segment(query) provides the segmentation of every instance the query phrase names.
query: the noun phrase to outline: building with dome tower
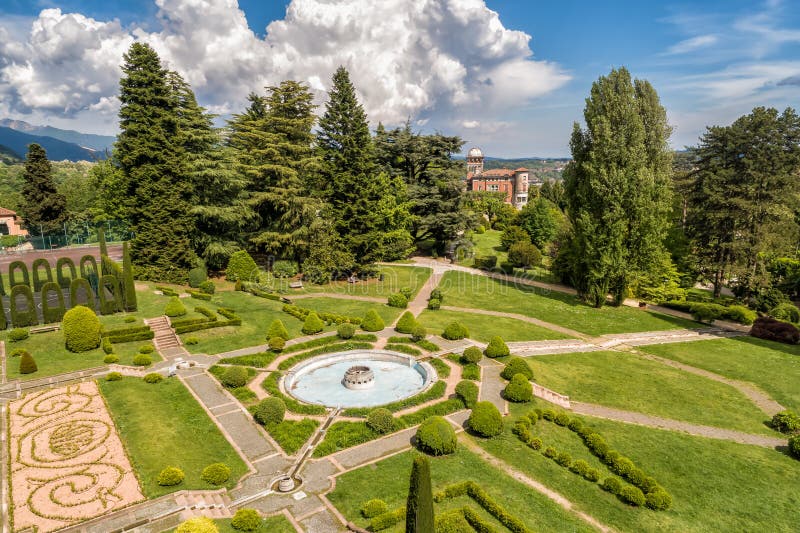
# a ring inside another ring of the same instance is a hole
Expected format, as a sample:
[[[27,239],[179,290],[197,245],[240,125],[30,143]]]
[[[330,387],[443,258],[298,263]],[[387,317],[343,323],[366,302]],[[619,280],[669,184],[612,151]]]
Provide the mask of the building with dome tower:
[[[467,154],[467,190],[478,191],[501,192],[505,194],[505,201],[520,210],[528,202],[529,170],[525,168],[519,168],[515,170],[505,169],[492,169],[484,171],[484,155],[479,147],[471,147]]]

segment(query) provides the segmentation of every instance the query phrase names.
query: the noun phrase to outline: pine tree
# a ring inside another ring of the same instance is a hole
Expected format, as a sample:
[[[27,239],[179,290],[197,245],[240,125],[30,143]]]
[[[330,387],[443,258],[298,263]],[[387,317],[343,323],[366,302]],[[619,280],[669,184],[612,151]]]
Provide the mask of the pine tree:
[[[345,68],[340,66],[335,73],[324,115],[320,120],[317,141],[324,164],[322,189],[325,199],[332,205],[330,213],[336,230],[361,265],[376,261],[399,259],[410,253],[412,241],[407,229],[411,220],[404,182],[378,170],[376,165],[373,145],[365,112],[357,98],[355,89]]]
[[[410,484],[406,508],[406,533],[434,533],[434,517],[432,489],[430,475],[430,466],[428,458],[424,456],[418,456],[414,458],[410,479]]]
[[[167,71],[163,69],[157,54],[149,45],[135,42],[124,56],[123,76],[120,82],[120,133],[115,148],[115,157],[122,171],[124,187],[128,200],[125,210],[134,235],[131,245],[133,262],[141,279],[181,283],[186,283],[188,269],[192,267],[196,257],[191,246],[194,224],[191,212],[192,189],[186,152],[182,145],[179,121],[179,100],[169,83]]]
[[[667,145],[671,130],[666,121],[666,114],[655,91],[647,81],[632,81],[627,69],[620,68],[601,78],[593,84],[584,112],[587,129],[583,130],[575,123],[571,141],[573,160],[565,170],[565,191],[573,234],[562,261],[568,262],[569,280],[589,304],[599,307],[605,303],[607,293],[611,293],[616,304],[621,304],[629,288],[635,281],[663,263],[665,252],[663,243],[666,232],[670,202],[669,180],[672,154]]]
[[[46,151],[39,145],[34,143],[29,145],[23,172],[24,184],[22,190],[23,203],[22,214],[26,226],[31,233],[44,233],[61,229],[66,217],[66,198],[58,192],[52,174],[52,166],[47,158]]]

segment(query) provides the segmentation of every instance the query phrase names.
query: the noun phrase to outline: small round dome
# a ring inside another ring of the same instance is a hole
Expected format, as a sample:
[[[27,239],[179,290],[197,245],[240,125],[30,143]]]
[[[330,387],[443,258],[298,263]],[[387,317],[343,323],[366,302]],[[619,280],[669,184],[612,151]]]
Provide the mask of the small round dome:
[[[482,157],[483,155],[482,151],[478,148],[476,147],[472,147],[468,152],[468,157]]]

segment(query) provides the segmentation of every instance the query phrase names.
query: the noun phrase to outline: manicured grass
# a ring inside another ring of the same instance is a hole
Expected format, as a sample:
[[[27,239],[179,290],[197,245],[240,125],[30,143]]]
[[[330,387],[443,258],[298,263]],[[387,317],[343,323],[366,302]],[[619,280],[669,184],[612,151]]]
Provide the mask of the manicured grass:
[[[785,407],[800,413],[800,346],[792,346],[749,337],[734,338],[697,342],[681,343],[642,347],[641,350],[713,372],[734,379],[751,382],[766,392]]]
[[[695,423],[732,429],[753,433],[777,435],[762,424],[769,418],[748,399],[733,387],[692,374],[631,354],[620,352],[591,352],[583,353],[537,356],[528,359],[537,382],[560,393],[569,395],[571,400],[596,403],[606,406]]]
[[[443,305],[517,313],[533,317],[591,335],[699,327],[698,323],[678,318],[623,306],[619,307],[606,306],[596,309],[581,303],[576,297],[566,294],[524,285],[517,285],[469,273],[450,271],[444,275],[439,286],[443,293]]]
[[[396,319],[403,310],[383,304],[368,302],[326,297],[314,297],[297,300],[295,304],[301,307],[312,309],[319,312],[335,313],[341,315],[359,317],[363,318],[367,311],[371,310],[375,310],[387,326]],[[302,323],[289,315],[285,315],[291,320],[298,324],[302,328]]]
[[[474,245],[470,256],[459,259],[456,264],[473,267],[473,259],[475,256],[479,257],[498,256],[497,264],[507,261],[507,251],[503,249],[500,243],[500,239],[502,231],[488,229],[483,234],[473,233],[470,237]]]
[[[378,270],[383,276],[383,281],[377,278],[351,283],[344,281],[339,281],[323,285],[316,285],[305,282],[303,290],[288,289],[287,295],[290,299],[292,294],[322,292],[349,295],[380,297],[387,297],[405,287],[411,288],[415,296],[430,276],[432,270],[426,267],[391,265],[379,265]]]
[[[431,475],[434,492],[448,485],[465,480],[474,480],[499,504],[525,523],[531,530],[539,532],[592,531],[588,525],[541,494],[519,483],[466,450],[461,446],[455,454],[431,459]],[[374,464],[343,474],[337,478],[336,489],[328,495],[332,503],[350,520],[364,528],[370,522],[361,515],[360,508],[368,500],[374,498],[384,499],[391,510],[405,505],[408,489],[411,464],[417,451],[408,451],[380,461]],[[466,505],[476,510],[499,531],[507,530],[467,497],[460,497],[434,505],[436,513]],[[402,522],[386,531],[393,533],[405,531]]]
[[[8,380],[19,379],[25,380],[36,379],[90,368],[106,366],[103,360],[106,355],[101,348],[81,353],[72,353],[65,348],[63,332],[59,331],[32,334],[28,339],[17,342],[7,342],[8,331],[0,333],[0,339],[6,340],[6,350],[7,354],[18,348],[29,350],[37,364],[38,372],[24,375],[19,374],[19,358],[13,357],[6,357],[6,371]],[[140,346],[152,341],[136,341],[128,343],[114,345],[115,352],[120,358],[119,364],[130,365]],[[153,352],[150,355],[154,362],[162,360],[158,353]]]
[[[120,381],[110,382],[103,380],[98,381],[100,387],[145,495],[151,498],[181,489],[207,489],[215,488],[200,479],[202,469],[211,463],[222,462],[231,467],[232,473],[226,486],[231,489],[247,470],[245,464],[211,419],[181,382],[173,378],[157,384],[147,384],[142,379],[126,377]],[[181,484],[171,487],[161,487],[156,482],[159,472],[167,466],[177,466],[184,471],[186,478]]]
[[[510,318],[489,316],[473,313],[458,312],[443,310],[434,311],[425,310],[418,317],[419,322],[427,328],[429,333],[440,335],[447,325],[455,321],[459,322],[466,326],[470,333],[470,338],[487,343],[493,336],[501,336],[506,342],[560,339],[570,338],[568,336],[533,324]]]
[[[264,518],[260,527],[253,531],[256,533],[296,533],[296,531],[289,521],[282,514]],[[241,531],[234,528],[231,524],[231,519],[213,519],[220,533],[241,533]]]
[[[508,422],[502,435],[492,439],[475,439],[482,447],[508,464],[561,493],[574,504],[577,509],[586,512],[612,528],[623,532],[657,531],[703,532],[712,531],[795,531],[800,515],[796,488],[800,479],[800,469],[796,460],[774,450],[599,419],[584,417],[584,422],[601,433],[611,446],[630,458],[649,475],[653,476],[673,496],[673,506],[669,511],[657,512],[629,507],[617,499],[523,444],[511,433],[512,423]],[[568,430],[546,422],[539,422],[532,429],[546,444],[571,453],[574,459],[584,459],[608,477],[609,472],[582,444],[579,437]],[[512,415],[529,410],[515,405],[511,407]]]
[[[277,424],[266,426],[268,432],[288,455],[291,455],[298,451],[308,440],[316,430],[320,423],[313,419],[305,418],[301,420],[284,420]]]

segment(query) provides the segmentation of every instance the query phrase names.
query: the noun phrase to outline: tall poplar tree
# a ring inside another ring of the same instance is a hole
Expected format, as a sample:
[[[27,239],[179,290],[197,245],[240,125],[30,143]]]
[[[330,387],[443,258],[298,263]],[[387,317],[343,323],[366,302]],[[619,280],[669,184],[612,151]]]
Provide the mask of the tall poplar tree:
[[[422,455],[415,457],[412,467],[409,490],[406,508],[406,533],[434,533],[434,520],[433,499],[430,474],[430,466],[428,458]]]
[[[412,239],[407,229],[410,222],[409,205],[403,181],[392,178],[377,167],[372,140],[365,111],[358,101],[355,89],[345,68],[340,66],[335,73],[325,112],[320,120],[317,142],[323,161],[323,170],[320,188],[331,207],[331,217],[334,221],[334,226],[348,248],[362,265],[376,261],[399,259],[411,252]]]
[[[120,81],[120,132],[115,148],[115,157],[122,171],[124,187],[128,199],[125,209],[134,237],[131,242],[132,260],[139,278],[159,281],[184,283],[196,257],[192,248],[191,239],[194,227],[191,205],[193,191],[185,149],[181,142],[178,110],[179,102],[156,52],[148,44],[134,43],[124,56],[123,75]]]
[[[66,218],[66,200],[63,194],[58,192],[53,178],[52,167],[45,151],[40,145],[34,143],[29,145],[24,166],[22,196],[23,201],[22,216],[26,226],[31,233],[44,233],[59,230],[64,230],[62,226]]]
[[[613,69],[608,76],[600,77],[593,85],[584,110],[585,131],[576,123],[573,128],[571,147],[573,159],[564,170],[567,210],[573,229],[573,234],[564,258],[567,276],[578,292],[589,304],[598,307],[605,303],[607,294],[611,293],[616,304],[621,304],[631,285],[664,263],[665,250],[663,243],[669,221],[671,159],[672,153],[667,144],[671,131],[666,119],[666,112],[650,82],[632,79],[626,68]]]

